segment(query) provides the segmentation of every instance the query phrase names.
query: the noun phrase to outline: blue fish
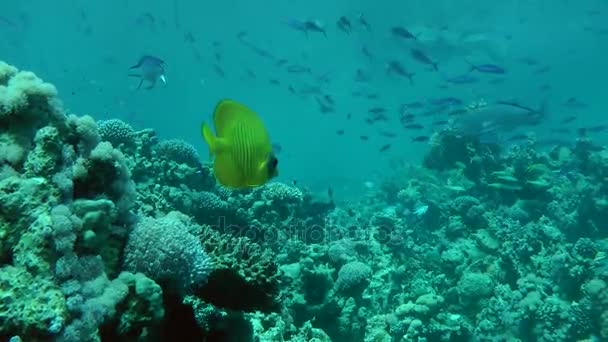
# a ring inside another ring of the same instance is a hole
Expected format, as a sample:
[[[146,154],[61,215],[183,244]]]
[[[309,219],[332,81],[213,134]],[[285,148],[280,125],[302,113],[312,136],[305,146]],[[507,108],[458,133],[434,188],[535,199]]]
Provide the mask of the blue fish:
[[[587,104],[584,103],[574,97],[569,97],[563,104],[564,106],[569,108],[572,109],[583,109],[587,108]]]
[[[387,63],[387,67],[386,70],[387,74],[395,74],[397,75],[408,79],[410,84],[413,85],[413,76],[416,74],[406,70],[400,62],[393,60],[392,60]]]
[[[498,65],[492,64],[474,64],[467,61],[467,62],[471,67],[470,71],[476,71],[484,73],[497,74],[504,74],[508,71],[506,69]]]
[[[137,72],[132,73],[128,76],[134,77],[138,77],[140,81],[137,88],[140,89],[143,83],[146,82],[149,84],[144,89],[150,89],[154,87],[159,80],[166,85],[167,81],[165,75],[165,62],[159,58],[153,56],[147,55],[143,55],[139,60],[137,64],[129,68],[129,69]]]
[[[308,32],[315,32],[322,33],[326,38],[327,36],[326,30],[323,25],[317,20],[301,20],[293,18],[288,19],[283,22],[291,28],[295,30],[303,32],[308,37]]]
[[[406,40],[417,40],[417,37],[412,33],[405,28],[397,26],[398,27],[393,27],[391,28],[391,32],[394,37],[400,38]]]
[[[418,49],[414,48],[410,49],[410,54],[412,58],[423,64],[431,66],[434,71],[438,71],[438,66],[436,61],[434,61],[427,55],[422,51]]]

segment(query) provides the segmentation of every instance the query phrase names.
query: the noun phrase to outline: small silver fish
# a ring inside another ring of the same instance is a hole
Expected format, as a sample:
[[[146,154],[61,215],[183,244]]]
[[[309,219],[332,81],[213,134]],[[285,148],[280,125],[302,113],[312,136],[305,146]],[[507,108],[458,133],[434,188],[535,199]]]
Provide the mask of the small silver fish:
[[[413,213],[418,217],[423,217],[421,216],[425,215],[428,210],[429,206],[427,205],[423,205],[415,209]]]
[[[159,58],[153,56],[147,55],[143,55],[139,60],[137,64],[129,68],[131,70],[138,71],[128,75],[132,77],[136,77],[140,79],[137,89],[140,89],[144,82],[146,82],[149,84],[144,89],[150,89],[154,88],[156,84],[159,80],[165,85],[167,84],[165,73],[165,62]]]

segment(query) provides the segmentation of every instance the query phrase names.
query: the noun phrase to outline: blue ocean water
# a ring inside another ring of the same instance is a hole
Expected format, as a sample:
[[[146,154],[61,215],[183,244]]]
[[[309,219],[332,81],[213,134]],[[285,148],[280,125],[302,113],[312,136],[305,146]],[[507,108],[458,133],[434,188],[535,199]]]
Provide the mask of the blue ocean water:
[[[547,100],[554,121],[571,114],[578,115],[580,125],[594,125],[601,121],[608,108],[603,85],[608,75],[603,59],[608,33],[604,18],[605,1],[506,1],[499,4],[476,1],[386,1],[381,4],[363,1],[271,1],[262,4],[248,1],[230,1],[210,4],[185,1],[150,2],[129,0],[104,2],[72,1],[45,2],[41,1],[12,2],[3,8],[0,26],[2,58],[17,61],[18,67],[34,70],[57,85],[68,108],[75,113],[91,113],[97,118],[118,118],[127,120],[137,127],[153,127],[164,137],[180,137],[195,145],[203,156],[207,153],[199,132],[200,122],[209,118],[217,99],[226,97],[238,99],[260,113],[268,126],[272,139],[284,147],[281,157],[282,178],[314,184],[349,182],[357,186],[386,172],[391,159],[419,160],[426,146],[409,142],[413,133],[394,127],[401,103],[453,96],[468,102],[478,99],[516,99],[536,107]],[[147,91],[133,89],[137,82],[127,77],[127,69],[143,54],[154,55],[166,60],[168,85]],[[467,72],[466,57],[477,63],[494,63],[509,69],[497,84],[491,84],[496,77],[480,74],[478,83],[442,87],[442,75],[457,76]],[[335,113],[320,114],[313,95],[296,96],[288,91],[288,87],[319,87],[336,100]],[[317,19],[327,26],[327,37],[312,32],[308,37],[284,24],[289,19]],[[414,86],[403,80],[387,77],[384,64],[389,60],[399,60],[416,75]],[[409,48],[414,45],[422,48],[439,66],[440,72],[434,72],[410,58]],[[363,123],[368,107],[386,107],[391,121],[373,126]],[[419,35],[420,43],[402,42],[389,34],[392,26],[402,26]],[[313,73],[292,74],[277,66],[273,58],[308,67]],[[237,40],[238,32],[246,32],[248,41],[271,54],[271,58],[260,56]],[[353,32],[348,35],[336,28],[337,17],[352,16]],[[572,97],[589,104],[585,110],[571,110],[560,105]],[[353,81],[357,69],[366,70],[372,77],[367,85]],[[357,25],[356,16],[361,13],[370,24],[371,33]],[[395,140],[378,136],[377,131],[393,129],[399,134]],[[354,98],[351,93],[358,91],[378,94],[378,99]],[[389,141],[393,147],[385,153],[378,153],[378,148]],[[364,46],[373,54],[373,61],[360,52]],[[213,70],[218,65],[226,74],[223,78]],[[360,142],[359,135],[370,135],[370,141]],[[337,129],[345,129],[344,137],[335,135]],[[327,84],[317,80],[327,74]],[[548,129],[548,124],[537,128],[542,132]],[[272,79],[279,80],[279,85],[269,84]],[[353,120],[344,119],[349,112]]]

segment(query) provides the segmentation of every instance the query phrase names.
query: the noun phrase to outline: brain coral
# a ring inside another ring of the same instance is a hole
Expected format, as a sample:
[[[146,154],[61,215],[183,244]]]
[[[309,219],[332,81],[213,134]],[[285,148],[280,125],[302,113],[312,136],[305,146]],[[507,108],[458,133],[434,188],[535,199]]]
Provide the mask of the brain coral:
[[[338,273],[338,277],[336,284],[338,291],[345,293],[351,296],[360,295],[370,282],[372,274],[372,269],[365,263],[357,261],[352,261],[341,267]]]
[[[98,128],[99,134],[102,140],[110,142],[115,148],[121,144],[129,145],[133,143],[134,139],[135,131],[130,125],[123,121],[118,119],[111,119],[98,122]]]
[[[201,167],[201,162],[195,148],[190,144],[180,139],[172,139],[163,141],[158,144],[155,149],[157,156],[168,159],[175,162],[185,164],[197,168]]]

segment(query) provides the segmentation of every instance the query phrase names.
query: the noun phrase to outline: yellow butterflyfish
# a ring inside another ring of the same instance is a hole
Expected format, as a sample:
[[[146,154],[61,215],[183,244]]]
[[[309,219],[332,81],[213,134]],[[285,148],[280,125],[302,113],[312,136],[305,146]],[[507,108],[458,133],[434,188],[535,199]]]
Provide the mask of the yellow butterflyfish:
[[[214,174],[219,183],[227,187],[240,189],[254,187],[262,185],[278,175],[278,160],[273,153],[269,135],[260,117],[249,108],[233,100],[225,99],[217,103],[213,116],[213,120],[215,128],[215,135],[207,124],[203,123],[202,128],[202,135],[209,147],[210,153],[214,156],[213,167]]]

